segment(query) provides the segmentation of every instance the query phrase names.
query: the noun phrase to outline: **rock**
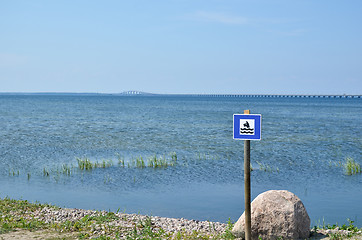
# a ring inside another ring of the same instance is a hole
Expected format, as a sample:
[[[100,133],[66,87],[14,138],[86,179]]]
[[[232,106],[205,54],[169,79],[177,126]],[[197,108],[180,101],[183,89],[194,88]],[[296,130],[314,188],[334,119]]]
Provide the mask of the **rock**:
[[[251,204],[251,239],[257,239],[260,237],[263,239],[304,239],[309,237],[310,233],[310,219],[304,206],[300,199],[297,196],[290,192],[285,190],[270,190],[257,196]],[[244,228],[245,222],[245,211],[236,223],[232,231],[236,237],[245,237],[245,232]]]

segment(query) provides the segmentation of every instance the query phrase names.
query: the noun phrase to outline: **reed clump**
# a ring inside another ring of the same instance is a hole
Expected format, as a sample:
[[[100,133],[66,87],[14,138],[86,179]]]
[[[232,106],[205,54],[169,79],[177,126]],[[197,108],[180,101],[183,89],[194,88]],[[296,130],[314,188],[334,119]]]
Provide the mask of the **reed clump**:
[[[156,154],[151,157],[147,158],[147,160],[142,156],[137,157],[135,158],[133,157],[126,163],[125,159],[119,155],[118,156],[118,165],[124,168],[126,166],[129,168],[141,168],[139,169],[148,168],[155,168],[153,169],[160,168],[166,168],[170,166],[175,166],[177,163],[177,155],[175,152],[171,152],[169,157],[164,156],[166,155],[161,156],[157,156]]]
[[[347,157],[346,159],[346,163],[344,165],[345,170],[347,175],[352,175],[357,174],[362,172],[360,164],[356,162],[355,161],[353,158]]]
[[[20,171],[18,170],[9,170],[9,176],[19,176],[20,175]]]
[[[259,166],[259,169],[266,172],[273,172],[272,168],[267,164],[264,164],[258,161],[256,161]]]
[[[49,172],[46,168],[43,168],[43,176],[49,177],[50,173]]]
[[[168,163],[166,159],[161,157],[157,157],[155,154],[154,156],[148,159],[148,167],[155,168],[164,168],[168,167]]]
[[[63,164],[61,168],[62,173],[66,175],[70,176],[72,172],[73,166],[69,166],[68,164]]]
[[[87,171],[91,171],[92,169],[99,168],[108,168],[112,166],[113,166],[113,164],[112,160],[103,160],[100,162],[98,162],[98,161],[94,163],[92,162],[87,158],[77,158],[78,166],[79,169],[83,171],[83,170]]]
[[[123,167],[125,167],[125,162],[124,157],[117,153],[116,153],[118,161],[118,164]]]
[[[104,160],[104,159],[100,162],[96,162],[95,164],[95,168],[108,168],[113,166],[113,161],[111,160]]]
[[[45,166],[42,170],[42,175],[45,177],[49,177],[54,174],[57,174],[53,179],[59,180],[60,175],[71,176],[79,172],[87,171],[89,172],[94,169],[101,168],[108,168],[114,165],[112,159],[98,161],[94,162],[86,157],[76,157],[77,164],[70,164],[64,163],[53,169],[49,169]],[[148,168],[166,168],[170,166],[175,166],[177,162],[177,153],[173,152],[167,157],[160,157],[155,154],[155,155],[147,159],[142,156],[135,158],[133,158],[129,161],[125,161],[125,158],[117,154],[118,158],[118,165],[123,168],[126,166],[129,168],[141,168],[139,169]],[[9,176],[19,176],[20,174],[19,170],[13,170],[9,169]],[[27,179],[30,180],[31,176],[31,172],[27,172]],[[104,182],[110,182],[111,177],[106,177]]]
[[[172,152],[171,155],[171,157],[172,161],[176,162],[177,160],[177,156],[176,152]]]
[[[177,162],[177,157],[176,153],[172,153],[171,156],[171,160],[167,160],[165,156],[163,157],[157,157],[157,155],[155,155],[152,157],[148,159],[148,167],[155,168],[166,168],[170,166],[175,166]]]
[[[94,164],[87,158],[77,158],[78,166],[79,169],[82,170],[90,171],[91,170],[94,168]]]
[[[146,166],[142,156],[140,158],[136,158],[136,164],[137,168],[144,168]]]

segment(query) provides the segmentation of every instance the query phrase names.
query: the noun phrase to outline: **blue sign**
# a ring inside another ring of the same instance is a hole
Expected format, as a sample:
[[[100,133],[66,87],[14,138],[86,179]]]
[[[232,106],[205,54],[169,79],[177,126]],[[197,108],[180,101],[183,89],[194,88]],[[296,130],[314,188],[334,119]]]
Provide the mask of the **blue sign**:
[[[233,117],[233,139],[240,140],[261,140],[261,115],[259,114],[234,114]]]

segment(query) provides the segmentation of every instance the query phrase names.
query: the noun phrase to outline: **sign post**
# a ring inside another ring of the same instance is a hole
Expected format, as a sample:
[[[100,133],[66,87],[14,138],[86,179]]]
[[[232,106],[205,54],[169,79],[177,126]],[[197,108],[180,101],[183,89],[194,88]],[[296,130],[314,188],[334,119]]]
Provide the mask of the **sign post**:
[[[245,240],[251,240],[251,204],[250,169],[250,140],[261,140],[261,114],[251,115],[249,110],[244,110],[244,114],[234,114],[234,125],[233,123],[234,131],[234,139],[239,140],[244,140],[244,180],[245,202]]]

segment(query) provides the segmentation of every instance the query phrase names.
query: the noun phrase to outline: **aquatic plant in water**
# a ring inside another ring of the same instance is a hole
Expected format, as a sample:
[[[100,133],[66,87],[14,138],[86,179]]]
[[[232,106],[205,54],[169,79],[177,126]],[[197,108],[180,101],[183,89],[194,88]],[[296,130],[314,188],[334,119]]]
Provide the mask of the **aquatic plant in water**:
[[[171,155],[171,157],[172,161],[176,162],[177,160],[177,156],[176,152],[172,152]]]
[[[267,164],[264,164],[258,161],[256,161],[259,166],[259,169],[266,172],[273,172],[272,168]]]
[[[84,170],[89,171],[95,168],[107,168],[113,166],[113,164],[112,160],[102,160],[102,162],[98,162],[98,161],[94,163],[92,162],[87,158],[77,158],[78,166],[78,167],[80,170]]]
[[[50,175],[48,170],[45,168],[43,170],[43,176],[47,176],[48,177]]]
[[[72,176],[75,172],[76,174],[76,170],[81,171],[90,171],[97,168],[108,168],[113,166],[113,162],[112,159],[93,162],[87,157],[79,158],[81,157],[76,157],[77,165],[69,164],[65,163],[59,166],[52,170],[47,169],[49,168],[44,167],[42,173],[43,177],[48,177],[54,173],[58,175],[53,178],[58,182],[60,175]],[[155,168],[166,168],[170,166],[174,166],[177,161],[177,154],[174,152],[170,153],[171,159],[168,159],[164,156],[159,158],[156,154],[148,159],[147,164],[142,156],[136,158],[132,158],[127,164],[128,168],[144,168],[148,167]],[[125,168],[125,162],[124,158],[118,155],[118,163],[121,167]],[[10,169],[9,172],[9,176],[19,176],[20,174],[19,170],[15,171]],[[104,181],[105,183],[110,182],[111,178],[106,177]],[[31,176],[31,172],[27,172],[27,179],[30,180]]]
[[[9,170],[9,176],[19,176],[20,174],[19,170],[15,171],[16,170]]]
[[[165,158],[159,157],[158,158],[155,154],[154,156],[148,159],[148,167],[157,168],[163,167],[167,167],[168,165],[168,164]]]
[[[100,162],[96,162],[94,165],[95,168],[108,168],[112,166],[113,166],[113,161],[111,160],[104,160],[103,158],[102,162],[98,163]]]
[[[198,152],[196,158],[197,156],[198,160],[217,160],[221,158],[217,155],[212,155],[208,153],[206,154],[207,153],[202,153]]]
[[[172,154],[174,155],[171,155],[171,161],[168,161],[164,155],[163,159],[162,157],[157,157],[157,155],[155,155],[152,157],[148,159],[148,167],[157,168],[167,168],[169,166],[174,166],[176,163],[177,159],[177,155],[176,154]]]
[[[142,156],[138,157],[140,158],[136,158],[136,167],[139,168],[144,168],[145,167],[145,163]]]
[[[68,164],[63,164],[61,168],[62,173],[69,176],[70,174],[71,176],[71,171],[72,167],[67,165]]]
[[[77,158],[78,166],[79,169],[82,170],[88,170],[88,171],[93,169],[94,168],[94,164],[87,158]]]
[[[173,151],[170,155],[171,159],[167,158],[165,155],[162,157],[155,155],[147,159],[147,165],[143,156],[138,156],[140,157],[134,158],[132,157],[130,161],[127,162],[127,167],[130,168],[147,168],[166,168],[170,166],[175,166],[177,162],[177,154]],[[121,167],[125,167],[125,161],[123,158],[119,157],[118,159],[118,163]]]
[[[347,175],[351,175],[360,173],[362,172],[360,164],[356,162],[355,161],[353,158],[347,157],[346,159],[346,163],[344,165],[345,170]]]
[[[118,164],[123,167],[125,167],[125,164],[124,157],[117,153],[116,153],[118,161]]]

